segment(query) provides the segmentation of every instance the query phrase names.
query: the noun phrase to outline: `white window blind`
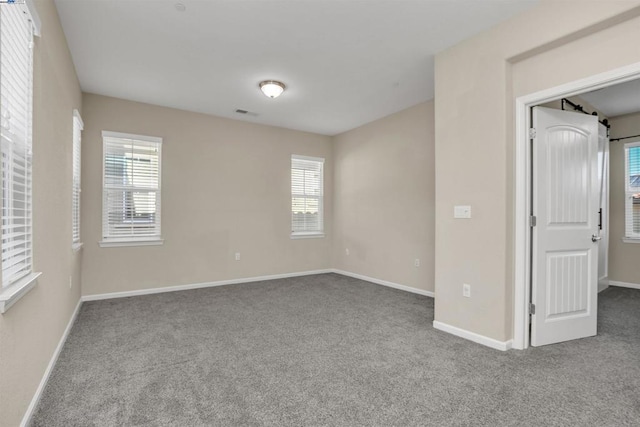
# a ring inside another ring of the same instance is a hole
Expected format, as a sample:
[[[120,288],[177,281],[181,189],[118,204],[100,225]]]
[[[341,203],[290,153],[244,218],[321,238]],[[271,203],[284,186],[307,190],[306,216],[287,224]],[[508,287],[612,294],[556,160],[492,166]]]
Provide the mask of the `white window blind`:
[[[293,155],[291,159],[291,199],[292,221],[292,235],[317,235],[323,233],[323,173],[324,159]]]
[[[11,4],[1,4],[0,9],[0,136],[2,195],[2,288],[7,287],[32,272],[32,105],[33,63],[32,58],[33,36],[33,27],[30,14],[25,5]]]
[[[640,239],[640,142],[634,142],[625,144],[625,191],[626,195],[625,202],[625,233],[627,238]]]
[[[73,121],[73,136],[72,159],[72,241],[75,245],[80,243],[80,214],[81,180],[81,133],[83,129],[83,122],[77,110],[74,110]]]
[[[161,240],[161,138],[107,132],[103,132],[103,242],[125,242]]]

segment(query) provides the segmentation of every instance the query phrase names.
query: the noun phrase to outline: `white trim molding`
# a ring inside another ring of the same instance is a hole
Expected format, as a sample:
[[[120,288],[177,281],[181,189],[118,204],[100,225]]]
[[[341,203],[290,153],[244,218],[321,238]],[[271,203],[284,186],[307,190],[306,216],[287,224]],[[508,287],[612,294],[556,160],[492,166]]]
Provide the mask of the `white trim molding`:
[[[323,269],[317,270],[235,279],[165,287],[121,292],[87,295],[81,297],[77,304],[75,309],[42,377],[41,381],[24,415],[20,426],[25,427],[29,425],[51,374],[78,315],[83,302],[154,294],[228,285],[286,278],[307,276],[319,274],[334,273],[405,291],[431,297],[435,297],[433,292],[419,289],[354,273],[336,269]],[[466,338],[467,336],[438,327],[434,321],[434,327]],[[483,337],[486,342],[498,342],[489,338]],[[499,348],[492,345],[484,344],[494,348]],[[475,342],[479,342],[472,338],[468,338]],[[468,332],[467,334],[477,335]]]
[[[512,347],[512,340],[504,341],[500,341],[472,332],[437,321],[433,320],[433,327],[439,330],[474,342],[497,350],[504,351],[510,350]]]
[[[78,120],[80,126],[80,130],[84,130],[84,123],[82,119],[78,110],[74,108],[73,113],[73,117]]]
[[[128,139],[156,143],[163,143],[163,138],[159,137],[143,135],[133,134],[120,132],[116,132],[103,130],[102,135],[103,138],[109,138]]]
[[[530,284],[529,280],[531,267],[530,256],[530,235],[529,218],[531,214],[530,179],[530,155],[527,148],[529,139],[528,133],[531,126],[530,109],[534,106],[539,105],[566,97],[573,96],[633,80],[640,78],[640,62],[547,89],[519,97],[515,101],[515,141],[514,174],[515,182],[514,189],[515,193],[513,210],[514,214],[514,257],[513,348],[518,349],[529,348],[529,322],[528,309],[530,301]]]
[[[59,356],[64,345],[74,324],[82,304],[82,299],[79,299],[72,315],[63,333],[55,350],[54,351],[47,367],[32,399],[26,411],[20,424],[21,427],[29,426],[32,418],[40,400],[43,392]]]
[[[292,232],[290,236],[291,239],[298,239],[317,238],[324,238],[326,233],[322,232]]]
[[[36,273],[31,273],[12,284],[5,289],[0,291],[0,314],[4,314],[11,306],[30,291],[37,283],[38,277],[43,273],[38,272]]]
[[[34,0],[26,0],[25,5],[29,13],[33,26],[34,36],[41,37],[41,20],[37,11],[36,5]]]
[[[329,269],[323,270],[315,270],[311,271],[287,273],[281,274],[243,278],[190,284],[144,289],[129,291],[108,293],[100,294],[86,295],[82,297],[82,301],[93,301],[118,298],[180,291],[230,285],[235,284],[255,282],[270,280],[311,275],[330,273],[333,271]]]
[[[603,277],[598,280],[598,293],[599,293],[605,290],[610,286],[609,282],[608,277]]]
[[[325,158],[308,156],[292,154],[291,157],[293,159],[303,160],[310,161],[319,162],[324,164],[325,162]]]
[[[125,247],[148,246],[156,246],[164,244],[164,239],[160,238],[155,239],[138,239],[116,240],[102,240],[98,242],[99,246],[104,248],[111,247]]]
[[[625,282],[618,281],[614,281],[610,280],[609,282],[609,286],[620,287],[636,289],[640,289],[640,284]]]
[[[420,289],[384,280],[378,279],[363,275],[342,270],[338,269],[332,269],[331,271],[337,274],[339,274],[370,282],[376,284],[393,288],[401,290],[408,292],[422,295],[434,298],[435,296],[434,292]]]
[[[270,275],[225,280],[154,288],[109,293],[86,295],[82,296],[82,301],[92,301],[162,293],[221,286],[235,284],[255,282],[320,274],[333,273],[355,278],[376,284],[430,297],[434,298],[434,293],[430,291],[415,288],[358,274],[338,269],[322,269],[316,270]]]

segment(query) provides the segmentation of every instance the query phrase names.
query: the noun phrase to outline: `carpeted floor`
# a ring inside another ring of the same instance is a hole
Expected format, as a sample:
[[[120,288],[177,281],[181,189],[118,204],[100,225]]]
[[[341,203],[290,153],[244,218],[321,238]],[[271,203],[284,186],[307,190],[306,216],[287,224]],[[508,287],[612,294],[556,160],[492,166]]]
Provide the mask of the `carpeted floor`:
[[[36,426],[256,426],[473,426],[478,425],[503,426],[609,426],[640,425],[640,290],[610,288],[599,295],[599,336],[525,351],[499,352],[432,329],[433,299],[334,274],[312,276],[85,303],[54,370],[32,424]]]

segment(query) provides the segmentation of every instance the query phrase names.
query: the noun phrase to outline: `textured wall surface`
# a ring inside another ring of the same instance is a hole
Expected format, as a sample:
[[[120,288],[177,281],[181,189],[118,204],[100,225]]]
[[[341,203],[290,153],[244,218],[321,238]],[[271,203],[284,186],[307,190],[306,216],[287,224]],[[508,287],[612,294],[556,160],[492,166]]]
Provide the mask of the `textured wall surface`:
[[[72,61],[53,1],[36,1],[36,7],[42,23],[41,37],[35,37],[34,56],[33,150],[33,246],[34,270],[42,273],[36,286],[0,317],[0,425],[14,426],[19,424],[42,378],[46,368],[80,298],[80,263],[82,252],[72,252],[71,214],[72,202],[72,124],[73,110],[81,108],[81,91]]]
[[[638,260],[640,260],[640,243],[626,243],[622,240],[625,234],[625,167],[624,144],[628,142],[640,142],[639,138],[628,139],[611,143],[610,157],[611,161],[610,216],[609,269],[609,280],[636,284],[640,284],[640,268],[638,268]],[[640,112],[611,119],[611,139],[640,134]]]
[[[83,261],[83,295],[108,293],[322,269],[330,268],[332,193],[333,184],[332,145],[330,137],[255,124],[90,94],[85,94],[83,99],[84,117],[82,231],[86,242]],[[159,246],[125,247],[98,247],[101,238],[102,180],[102,130],[162,137],[162,235],[165,244]],[[325,158],[324,183],[325,238],[291,239],[290,167],[292,154]],[[241,261],[235,261],[235,252],[241,253]]]
[[[479,35],[441,53],[436,58],[435,134],[436,142],[436,176],[435,317],[437,321],[501,341],[511,340],[513,323],[514,251],[514,138],[513,128],[516,97],[552,87],[639,61],[640,50],[635,42],[640,35],[638,1],[583,2],[542,0],[534,8]],[[455,220],[452,214],[454,205],[472,205],[471,220]],[[470,283],[472,298],[465,298],[462,294],[462,283]]]
[[[333,267],[343,270],[424,290],[433,291],[435,185],[434,176],[434,120],[433,102],[426,102],[334,137],[335,190],[334,195],[334,220],[335,230],[333,260]],[[414,266],[417,258],[420,266]]]

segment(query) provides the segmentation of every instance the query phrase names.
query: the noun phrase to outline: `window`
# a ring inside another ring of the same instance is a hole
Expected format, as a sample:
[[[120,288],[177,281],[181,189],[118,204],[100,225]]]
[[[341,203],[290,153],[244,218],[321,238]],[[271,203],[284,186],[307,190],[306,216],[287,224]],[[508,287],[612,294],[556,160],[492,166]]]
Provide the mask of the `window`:
[[[626,194],[625,201],[625,236],[629,239],[640,239],[640,142],[634,142],[625,144],[625,190]]]
[[[161,234],[161,138],[126,134],[103,131],[103,239],[100,246],[145,245],[162,243]]]
[[[74,110],[73,119],[73,135],[72,158],[72,243],[74,249],[79,249],[81,245],[80,236],[80,209],[81,175],[81,133],[83,129],[83,122],[77,110]]]
[[[323,173],[324,159],[293,155],[291,159],[291,188],[292,238],[307,237],[321,237],[324,235],[323,222]]]
[[[33,49],[34,19],[28,5],[11,3],[0,5],[0,160],[2,195],[2,222],[1,243],[2,283],[0,299],[0,312],[3,312],[33,284],[38,274],[32,272],[32,119]]]

